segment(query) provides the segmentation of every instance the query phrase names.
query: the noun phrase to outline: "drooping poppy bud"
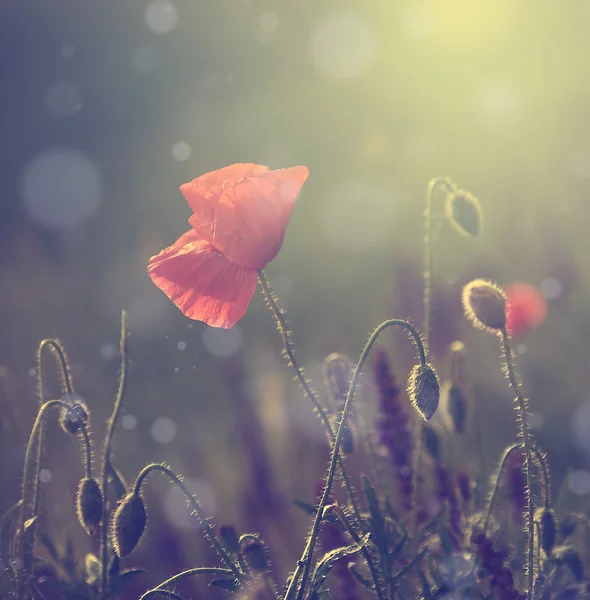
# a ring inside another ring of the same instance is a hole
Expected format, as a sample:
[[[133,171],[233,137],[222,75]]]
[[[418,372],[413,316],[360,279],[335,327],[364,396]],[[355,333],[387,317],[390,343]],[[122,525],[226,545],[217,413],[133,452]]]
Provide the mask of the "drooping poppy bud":
[[[139,495],[132,492],[123,498],[116,511],[113,519],[112,530],[112,538],[114,549],[118,556],[124,557],[130,554],[136,547],[144,531],[147,520],[147,517],[143,501]]]
[[[481,228],[481,208],[477,199],[471,194],[463,190],[448,193],[445,206],[447,216],[451,222],[460,233],[466,236],[475,237],[479,235]]]
[[[547,557],[551,556],[556,541],[557,533],[557,524],[555,516],[551,509],[538,509],[538,510],[535,516],[535,521],[538,527],[540,539],[540,543]]]
[[[498,286],[492,282],[481,279],[476,279],[467,284],[463,289],[462,298],[465,313],[468,319],[471,320],[475,327],[496,333],[505,330],[506,326],[506,296],[503,290]]]
[[[263,572],[268,570],[269,566],[264,546],[259,540],[252,540],[247,543],[242,550],[244,557],[251,569],[255,572]]]
[[[62,428],[65,432],[74,435],[78,433],[83,425],[88,424],[88,409],[84,402],[79,401],[66,409],[61,411],[59,421]]]
[[[93,534],[101,521],[103,508],[103,496],[98,482],[93,478],[86,477],[80,481],[77,492],[76,499],[77,516],[80,523],[89,535]]]
[[[467,425],[469,409],[469,402],[467,396],[461,387],[452,383],[450,380],[443,383],[442,395],[442,407],[445,418],[455,433],[460,434],[464,433],[467,429]]]
[[[440,386],[438,376],[433,367],[429,364],[419,364],[414,367],[411,372],[408,381],[408,394],[413,406],[425,420],[430,420],[435,413],[438,407],[440,394]]]

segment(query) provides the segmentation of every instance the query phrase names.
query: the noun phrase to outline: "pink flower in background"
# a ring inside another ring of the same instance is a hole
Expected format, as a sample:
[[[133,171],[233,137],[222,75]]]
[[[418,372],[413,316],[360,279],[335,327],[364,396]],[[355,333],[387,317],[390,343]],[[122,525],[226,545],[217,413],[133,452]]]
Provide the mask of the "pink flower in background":
[[[214,327],[230,328],[245,315],[257,284],[258,270],[263,269],[280,251],[293,205],[300,190],[308,175],[308,169],[302,165],[273,171],[262,165],[238,163],[207,173],[179,187],[194,214],[188,219],[192,229],[185,233],[173,244],[149,260],[148,273],[153,281],[188,318],[202,321]]]
[[[545,320],[548,310],[547,300],[540,290],[529,284],[521,282],[517,282],[506,285],[505,288],[507,299],[507,328],[510,335],[514,337],[527,333],[535,329]]]

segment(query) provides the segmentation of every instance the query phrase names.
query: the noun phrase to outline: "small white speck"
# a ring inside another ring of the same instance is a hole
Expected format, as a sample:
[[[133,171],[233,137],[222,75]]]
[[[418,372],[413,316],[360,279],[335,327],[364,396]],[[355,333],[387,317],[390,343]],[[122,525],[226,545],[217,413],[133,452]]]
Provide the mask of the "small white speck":
[[[174,370],[175,373],[178,373],[180,369],[178,368],[180,367],[175,367]]]
[[[172,3],[167,0],[155,0],[147,6],[144,15],[146,26],[153,32],[162,35],[167,34],[173,31],[177,25],[178,21],[178,10]]]
[[[259,25],[262,30],[267,33],[273,33],[280,24],[280,19],[277,13],[271,10],[267,10],[262,12],[259,19]]]
[[[177,348],[179,351],[183,351],[186,350],[187,346],[187,343],[183,341],[179,341],[177,344]]]
[[[521,343],[522,344],[517,344],[515,349],[517,354],[525,354],[527,351],[526,345]]]
[[[179,141],[173,145],[171,152],[174,159],[179,162],[183,162],[187,161],[190,157],[192,153],[191,148],[187,142],[183,141]]]
[[[41,469],[39,473],[39,481],[42,483],[48,483],[52,478],[52,472],[46,469]]]
[[[28,371],[29,376],[34,377],[37,375],[37,370],[34,368],[30,368]]]
[[[188,323],[187,326],[188,329],[192,329],[193,327],[193,323]]]
[[[121,425],[123,429],[130,430],[134,429],[137,425],[137,419],[134,415],[128,414],[129,415],[124,415],[121,420]]]
[[[544,416],[540,413],[535,411],[528,415],[528,424],[530,429],[539,429],[543,426],[544,422]]]
[[[157,418],[152,425],[151,430],[152,436],[156,442],[163,444],[169,443],[175,438],[177,430],[176,424],[169,418],[165,417]]]
[[[561,295],[562,291],[562,284],[557,279],[553,278],[547,278],[542,281],[540,285],[540,289],[542,293],[547,299],[552,300],[557,298]]]
[[[60,53],[63,58],[69,58],[73,57],[76,52],[76,49],[74,45],[70,43],[65,43],[61,46]]]

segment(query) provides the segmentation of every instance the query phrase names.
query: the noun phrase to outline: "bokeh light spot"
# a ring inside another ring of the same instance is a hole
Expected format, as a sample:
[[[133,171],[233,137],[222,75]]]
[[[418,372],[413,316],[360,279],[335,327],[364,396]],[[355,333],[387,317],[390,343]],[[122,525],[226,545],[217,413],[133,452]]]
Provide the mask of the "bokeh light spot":
[[[183,162],[187,161],[191,157],[192,152],[191,148],[187,142],[183,141],[177,141],[173,146],[171,152],[173,157],[176,161]]]
[[[187,343],[183,341],[179,341],[177,344],[177,348],[179,351],[183,351],[186,350],[187,346]]]
[[[103,360],[113,360],[117,355],[117,349],[115,345],[111,343],[104,343],[100,348],[100,353]]]
[[[237,325],[232,328],[227,330],[206,326],[202,334],[202,340],[207,350],[215,356],[222,357],[228,357],[236,353],[241,345],[243,340],[242,332]]]
[[[87,155],[77,150],[69,149],[52,149],[39,154],[26,166],[22,174],[20,187],[25,211],[36,222],[51,229],[66,230],[80,226],[93,215],[101,199],[101,179],[96,166]]]
[[[82,93],[80,87],[77,83],[70,81],[59,81],[50,86],[46,92],[44,98],[45,104],[50,114],[59,118],[64,118],[72,116],[81,110],[82,106]]]
[[[317,68],[326,76],[336,79],[349,79],[359,77],[368,71],[373,64],[376,55],[377,45],[377,40],[372,24],[361,14],[351,11],[333,12],[325,16],[317,22],[310,39],[310,50],[312,58]]]
[[[570,473],[568,477],[568,487],[573,494],[578,495],[586,495],[590,493],[590,472],[583,470],[575,470]]]
[[[545,297],[550,300],[557,299],[561,295],[562,291],[562,284],[557,279],[553,278],[546,278],[541,282],[540,286],[540,290]]]
[[[130,430],[134,429],[137,425],[137,419],[134,415],[128,414],[123,416],[121,420],[121,424],[122,428],[126,430]]]
[[[60,51],[60,53],[63,58],[72,58],[76,52],[76,49],[74,45],[70,43],[65,43],[61,46]]]
[[[178,22],[178,11],[174,4],[166,0],[156,0],[147,5],[144,15],[145,21],[148,28],[154,33],[162,35],[167,34],[174,30]]]
[[[280,23],[280,19],[278,15],[275,11],[267,10],[262,12],[259,19],[259,25],[262,30],[267,33],[271,33],[276,30]]]
[[[155,441],[161,444],[166,444],[171,442],[176,436],[177,430],[177,426],[170,418],[164,417],[160,417],[153,422],[151,429],[151,434]]]
[[[39,481],[42,483],[48,483],[51,481],[52,477],[52,473],[50,470],[46,469],[41,469],[39,473]]]

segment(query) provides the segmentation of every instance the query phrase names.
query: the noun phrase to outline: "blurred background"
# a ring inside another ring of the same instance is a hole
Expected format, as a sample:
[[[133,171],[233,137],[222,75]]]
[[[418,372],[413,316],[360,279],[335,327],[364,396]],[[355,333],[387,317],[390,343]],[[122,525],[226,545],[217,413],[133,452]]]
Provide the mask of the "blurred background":
[[[116,438],[115,460],[128,481],[149,461],[166,461],[185,476],[216,523],[234,523],[242,530],[261,529],[280,555],[292,558],[300,552],[307,518],[289,503],[295,498],[313,502],[316,478],[323,476],[327,447],[318,423],[282,358],[280,338],[259,294],[244,319],[229,332],[188,321],[148,279],[146,261],[188,229],[190,211],[177,186],[208,171],[236,162],[262,163],[274,168],[305,164],[311,172],[295,206],[284,246],[267,270],[290,321],[301,364],[320,389],[322,359],[335,350],[357,358],[369,332],[386,317],[407,317],[422,323],[421,285],[424,193],[430,178],[445,174],[479,198],[484,216],[482,235],[474,241],[460,236],[443,220],[436,240],[433,362],[445,376],[444,352],[451,341],[462,338],[469,349],[485,464],[465,465],[484,477],[516,433],[510,393],[502,375],[498,340],[475,330],[462,317],[460,290],[474,276],[532,284],[548,299],[549,311],[544,324],[515,341],[520,373],[531,402],[536,437],[549,455],[554,474],[554,493],[576,509],[586,507],[590,490],[590,306],[589,299],[590,83],[590,3],[580,0],[564,3],[448,0],[357,2],[349,0],[259,0],[87,2],[76,0],[0,0],[0,383],[2,510],[17,500],[25,444],[36,409],[36,348],[43,337],[60,337],[71,359],[77,392],[91,406],[95,447],[100,446],[117,387],[120,311],[129,310],[131,366],[125,413]],[[157,477],[145,493],[153,520],[142,555],[129,558],[131,565],[147,559],[149,541],[160,540],[171,548],[138,588],[209,558],[181,497]],[[71,515],[80,468],[75,459],[78,444],[53,426],[42,478],[53,531],[68,531],[82,548],[94,548]],[[413,363],[413,351],[402,333],[384,337],[401,383]],[[255,507],[280,504],[281,528]],[[443,197],[436,196],[434,213],[443,215]],[[57,379],[48,375],[48,387],[58,394]],[[373,394],[367,377],[366,398]]]

